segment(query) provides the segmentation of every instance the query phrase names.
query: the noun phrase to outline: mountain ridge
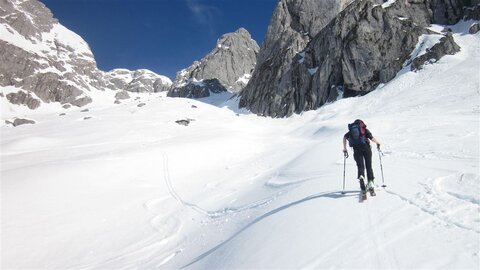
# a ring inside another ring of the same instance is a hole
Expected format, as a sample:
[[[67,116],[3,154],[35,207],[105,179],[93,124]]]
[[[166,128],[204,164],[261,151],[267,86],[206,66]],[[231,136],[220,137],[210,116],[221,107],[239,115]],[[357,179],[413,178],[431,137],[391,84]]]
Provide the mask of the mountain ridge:
[[[9,90],[4,96],[11,104],[24,105],[33,110],[46,103],[57,102],[63,105],[82,107],[93,102],[91,96],[93,91],[106,91],[153,92],[166,91],[172,84],[170,79],[146,69],[142,69],[126,72],[131,74],[122,77],[120,73],[125,72],[125,69],[118,69],[106,72],[98,69],[94,56],[85,40],[59,23],[48,8],[41,2],[35,0],[23,1],[16,0],[12,1],[3,1],[0,11],[0,60],[0,86],[4,87],[11,86],[18,88],[16,92]],[[130,77],[130,81],[125,81],[126,77]]]
[[[306,2],[294,0],[281,0],[274,13],[266,40],[274,44],[280,43],[285,49],[279,53],[275,46],[263,46],[259,54],[259,60],[249,83],[240,94],[240,105],[258,115],[274,117],[287,117],[295,113],[316,109],[328,102],[334,101],[339,97],[338,91],[346,93],[345,97],[365,94],[375,89],[375,87],[390,80],[402,69],[404,61],[408,59],[420,36],[432,32],[426,28],[433,22],[458,22],[465,6],[462,0],[444,1],[405,0],[375,1],[358,0],[353,2],[343,10],[323,11],[330,15],[334,14],[333,19],[313,36],[300,37],[298,30],[272,30],[284,20],[281,14],[295,14],[298,10],[291,10],[288,5],[302,5]],[[456,53],[459,49],[447,33],[437,33],[445,36],[442,48],[437,47],[436,60],[446,54]],[[265,55],[274,54],[265,60]],[[313,19],[307,17],[307,23]],[[372,53],[369,48],[375,48]],[[286,34],[278,34],[279,31]]]
[[[210,92],[216,93],[225,91],[238,92],[248,83],[256,63],[259,47],[255,40],[253,40],[249,32],[244,28],[240,28],[233,32],[222,35],[217,41],[213,50],[200,60],[195,62],[189,67],[178,72],[175,80],[168,94],[171,97],[192,97],[196,98],[209,96]],[[205,79],[206,84],[201,85],[197,82],[202,82]]]

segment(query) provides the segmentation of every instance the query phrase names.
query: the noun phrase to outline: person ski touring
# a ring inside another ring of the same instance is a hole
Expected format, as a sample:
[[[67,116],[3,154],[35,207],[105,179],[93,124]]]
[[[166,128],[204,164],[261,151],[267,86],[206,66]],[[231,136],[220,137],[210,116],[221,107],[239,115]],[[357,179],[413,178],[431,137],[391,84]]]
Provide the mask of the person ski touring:
[[[372,166],[372,152],[370,144],[370,140],[376,143],[379,150],[380,150],[380,142],[374,138],[371,132],[365,127],[367,127],[362,120],[358,119],[352,123],[347,125],[349,130],[343,137],[343,151],[345,158],[348,158],[348,152],[346,146],[347,139],[350,147],[353,147],[353,155],[357,165],[358,173],[357,179],[359,180],[363,198],[366,198],[367,187],[372,196],[375,196],[374,185],[374,176]],[[366,168],[368,182],[366,187],[365,184],[365,170]]]

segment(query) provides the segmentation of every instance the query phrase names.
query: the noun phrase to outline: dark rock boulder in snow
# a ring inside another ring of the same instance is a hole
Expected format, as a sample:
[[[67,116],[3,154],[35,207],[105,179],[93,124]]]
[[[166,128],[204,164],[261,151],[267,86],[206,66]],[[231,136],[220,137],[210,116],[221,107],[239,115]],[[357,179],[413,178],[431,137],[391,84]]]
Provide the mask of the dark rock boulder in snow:
[[[127,91],[122,91],[118,92],[115,96],[116,99],[119,100],[129,99],[130,97]]]
[[[217,93],[226,92],[227,90],[220,82],[219,80],[215,79],[206,79],[201,81],[190,81],[182,85],[176,86],[169,91],[168,96],[173,97],[199,98],[207,97],[210,96],[210,93]]]
[[[479,32],[480,30],[480,25],[479,23],[475,23],[471,25],[469,29],[469,33],[471,34],[475,34]]]
[[[410,0],[404,1],[375,1],[359,0],[350,4],[306,43],[302,43],[295,39],[293,44],[288,39],[282,43],[287,49],[270,52],[260,51],[258,64],[250,82],[240,94],[240,106],[245,107],[260,115],[275,117],[283,117],[320,107],[327,102],[337,99],[338,89],[342,89],[346,97],[364,94],[374,90],[379,84],[389,82],[409,60],[421,36],[435,34],[426,28],[433,21],[432,16],[439,12],[440,7],[435,11],[429,8],[430,4],[437,1]],[[425,57],[440,57],[444,54],[454,53],[458,47],[451,37],[446,36],[444,40]],[[270,26],[279,24],[278,6]],[[289,3],[289,1],[280,1],[279,6]],[[290,3],[303,3],[303,1],[292,0]],[[280,34],[276,40],[283,40]],[[287,56],[296,53],[292,58]],[[464,7],[458,6],[459,11]],[[288,21],[290,25],[296,25]]]
[[[27,119],[18,118],[14,119],[14,122],[12,122],[6,121],[7,124],[12,124],[14,127],[26,124],[33,124],[37,123],[33,120]]]
[[[187,119],[176,120],[175,122],[180,125],[187,126],[191,123],[189,122],[195,121],[195,119],[185,118]]]
[[[247,84],[256,63],[257,54],[259,50],[257,43],[252,39],[249,32],[243,28],[237,29],[237,31],[223,35],[217,42],[216,46],[209,54],[199,61],[195,61],[191,66],[179,72],[168,96],[177,97],[179,92],[181,97],[195,97],[187,91],[190,89],[197,89],[195,81],[205,81],[215,79],[225,88],[233,92],[238,92]],[[177,90],[187,87],[188,89]]]

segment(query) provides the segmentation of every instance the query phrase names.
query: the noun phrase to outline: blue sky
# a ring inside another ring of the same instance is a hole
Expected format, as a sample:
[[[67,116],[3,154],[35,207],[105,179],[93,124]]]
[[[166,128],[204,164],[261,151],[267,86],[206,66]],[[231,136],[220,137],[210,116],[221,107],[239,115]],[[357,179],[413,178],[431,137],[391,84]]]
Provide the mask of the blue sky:
[[[176,72],[190,65],[194,60],[199,60],[214,48],[216,41],[222,34],[235,31],[240,27],[244,27],[251,33],[253,38],[261,45],[277,0],[41,0],[53,13],[55,18],[59,19],[60,23],[81,36],[87,41],[94,54],[99,68],[106,71],[116,68],[123,68],[134,69],[145,68],[169,77],[173,80]]]

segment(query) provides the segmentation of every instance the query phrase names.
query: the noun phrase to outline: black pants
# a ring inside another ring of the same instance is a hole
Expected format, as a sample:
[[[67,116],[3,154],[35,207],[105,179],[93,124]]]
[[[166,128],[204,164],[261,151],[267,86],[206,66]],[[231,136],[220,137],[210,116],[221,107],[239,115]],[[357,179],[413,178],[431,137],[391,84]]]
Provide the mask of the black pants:
[[[358,180],[362,175],[364,179],[365,177],[365,168],[367,171],[367,178],[365,178],[369,180],[374,180],[374,178],[372,166],[372,151],[369,145],[366,145],[362,147],[355,147],[354,150],[354,158],[356,162],[358,170]]]

